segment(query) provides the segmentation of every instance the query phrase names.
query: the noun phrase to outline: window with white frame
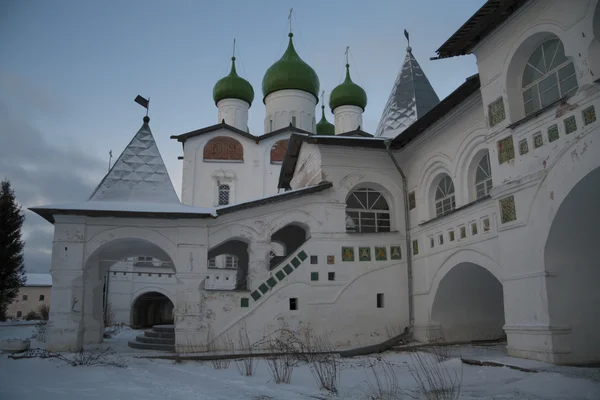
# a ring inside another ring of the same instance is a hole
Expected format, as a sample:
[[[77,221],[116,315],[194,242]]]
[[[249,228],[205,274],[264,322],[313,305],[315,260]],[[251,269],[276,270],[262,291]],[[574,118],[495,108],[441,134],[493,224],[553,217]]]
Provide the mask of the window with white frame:
[[[214,257],[209,259],[208,260],[208,267],[216,267],[216,258]]]
[[[384,196],[378,191],[368,188],[353,190],[346,201],[346,228],[347,232],[390,232],[390,213],[388,204]]]
[[[435,193],[435,198],[436,216],[441,216],[446,214],[452,211],[455,207],[455,192],[453,183],[451,178],[445,173],[440,180],[437,186]]]
[[[230,201],[230,186],[226,184],[222,184],[218,186],[218,205],[228,205]]]
[[[522,93],[525,112],[526,116],[550,104],[564,96],[573,94],[577,91],[578,86],[575,69],[573,63],[565,56],[563,43],[558,39],[550,39],[539,45],[532,53],[525,66],[522,79]]]
[[[226,255],[225,258],[225,267],[228,268],[237,268],[238,266],[238,259],[236,256],[230,255]]]
[[[475,175],[475,180],[476,198],[478,199],[485,196],[489,194],[493,186],[490,161],[489,152],[486,153],[479,162],[477,168]]]

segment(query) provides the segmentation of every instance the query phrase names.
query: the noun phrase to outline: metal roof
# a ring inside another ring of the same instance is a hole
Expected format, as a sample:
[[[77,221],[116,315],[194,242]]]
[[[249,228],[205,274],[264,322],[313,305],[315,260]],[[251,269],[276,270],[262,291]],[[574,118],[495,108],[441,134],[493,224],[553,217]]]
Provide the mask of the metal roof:
[[[223,120],[223,122],[215,125],[178,135],[174,135],[170,136],[171,139],[175,139],[183,143],[187,140],[193,137],[213,132],[222,129],[228,130],[247,138],[253,140],[257,143],[268,138],[287,132],[292,132],[308,134],[312,134],[312,133],[293,126],[291,124],[288,126],[262,135],[256,136],[227,124]]]
[[[530,0],[489,0],[472,16],[436,51],[439,59],[469,54],[476,45],[511,16],[515,12]]]

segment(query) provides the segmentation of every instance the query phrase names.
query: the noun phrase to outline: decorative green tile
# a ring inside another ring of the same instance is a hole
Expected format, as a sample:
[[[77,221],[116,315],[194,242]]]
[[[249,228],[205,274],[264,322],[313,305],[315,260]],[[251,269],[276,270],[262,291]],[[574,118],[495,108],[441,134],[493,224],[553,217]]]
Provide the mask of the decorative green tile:
[[[557,124],[553,124],[553,125],[549,127],[547,131],[548,135],[548,141],[551,142],[555,141],[555,140],[559,139],[559,132]]]
[[[383,261],[387,260],[387,248],[385,247],[377,247],[376,245],[375,250],[375,260],[379,261]]]
[[[416,208],[416,202],[415,191],[411,191],[408,195],[408,199],[409,209],[411,210],[415,208]]]
[[[402,258],[402,250],[401,246],[390,246],[390,259],[393,260],[401,260]]]
[[[293,267],[288,264],[283,267],[283,271],[288,275],[292,273],[293,271]]]
[[[515,205],[514,196],[509,196],[502,199],[500,199],[501,220],[502,224],[516,220],[516,209]]]
[[[449,231],[449,241],[454,241],[455,239],[455,232],[452,230],[453,231]]]
[[[489,218],[484,218],[482,222],[483,227],[483,231],[486,232],[490,230],[490,222]]]
[[[524,139],[519,142],[519,151],[520,155],[524,155],[528,153],[529,149],[528,148],[528,140],[526,139]]]
[[[296,256],[303,262],[305,259],[306,261],[307,256],[305,252],[303,251],[302,251]]]
[[[508,161],[514,159],[515,155],[514,145],[512,136],[509,136],[503,139],[502,139],[497,142],[498,154],[499,163],[501,164]]]
[[[327,258],[327,264],[331,265],[334,264],[335,264],[335,256],[333,255],[328,255]]]
[[[576,131],[577,129],[577,123],[576,119],[574,115],[572,115],[564,120],[565,131],[567,135],[568,134],[569,134]]]
[[[543,146],[543,140],[542,133],[540,132],[536,132],[538,133],[533,134],[533,138],[534,148],[538,148],[542,146]]]
[[[249,299],[244,297],[240,299],[240,305],[242,308],[246,308],[249,307]]]
[[[310,280],[313,281],[318,281],[319,279],[319,273],[317,272],[311,272],[310,276]]]
[[[419,253],[419,249],[418,240],[414,240],[413,239],[412,244],[413,255],[418,255]]]
[[[370,253],[371,248],[369,247],[359,247],[359,260],[362,261],[371,261],[371,251]]]
[[[489,111],[489,116],[490,128],[502,121],[506,118],[505,109],[503,99],[502,97],[488,105]]]
[[[467,227],[463,226],[459,228],[460,236],[461,240],[462,239],[466,238],[466,228]]]
[[[596,117],[595,110],[594,106],[590,106],[582,111],[584,125],[587,125],[592,123],[596,121]]]
[[[281,281],[286,277],[285,273],[281,270],[280,270],[276,272],[275,275],[279,281]]]
[[[251,293],[251,298],[252,296],[253,300],[257,301],[261,296],[261,294],[257,291],[259,290],[256,290]]]
[[[299,258],[294,258],[291,260],[291,264],[295,267],[293,268],[298,268],[298,267],[301,263],[301,261],[297,259]]]
[[[342,261],[347,262],[355,261],[354,248],[355,247],[342,247]]]
[[[262,291],[262,294],[268,293],[267,292],[269,289],[269,287],[264,283],[260,285],[258,289],[259,289],[261,293]]]
[[[478,227],[476,223],[472,223],[471,226],[472,231],[472,235],[476,235],[478,232]]]
[[[266,282],[267,282],[267,283],[271,288],[275,286],[277,283],[277,282],[273,277],[269,277],[271,278],[268,278]]]

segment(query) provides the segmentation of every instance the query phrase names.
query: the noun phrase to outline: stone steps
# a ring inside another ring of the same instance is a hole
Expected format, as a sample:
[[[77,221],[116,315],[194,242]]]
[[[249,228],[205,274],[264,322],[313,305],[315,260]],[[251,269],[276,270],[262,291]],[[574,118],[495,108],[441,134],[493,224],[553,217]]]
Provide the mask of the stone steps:
[[[175,338],[174,325],[156,325],[150,330],[146,330],[143,335],[137,335],[135,341],[129,341],[128,346],[132,348],[148,350],[162,351],[175,352]]]

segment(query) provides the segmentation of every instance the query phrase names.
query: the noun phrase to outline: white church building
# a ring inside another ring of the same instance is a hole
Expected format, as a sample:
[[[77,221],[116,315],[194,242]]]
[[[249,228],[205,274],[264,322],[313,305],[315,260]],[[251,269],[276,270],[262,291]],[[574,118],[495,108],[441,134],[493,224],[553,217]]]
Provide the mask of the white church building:
[[[506,338],[509,355],[562,364],[600,363],[600,249],[596,227],[600,227],[600,128],[595,110],[600,107],[600,3],[596,0],[489,0],[437,50],[438,59],[475,54],[479,71],[440,101],[409,48],[377,129],[372,135],[362,130],[362,114],[367,105],[367,92],[351,81],[352,66],[346,66],[347,78],[328,97],[335,119],[331,125],[323,116],[318,75],[297,53],[290,33],[288,50],[267,70],[261,86],[266,110],[262,135],[248,133],[248,114],[255,97],[251,84],[237,75],[233,58],[231,73],[216,84],[213,95],[218,111],[218,124],[171,137],[183,145],[183,173],[181,201],[176,194],[153,137],[148,118],[87,201],[31,208],[55,226],[51,270],[53,280],[48,347],[58,351],[75,350],[102,340],[104,309],[109,302],[116,319],[137,326],[174,322],[177,352],[207,349],[209,337],[236,337],[245,328],[253,342],[284,326],[294,330],[308,327],[341,348],[378,344],[408,326],[413,339],[425,342],[434,338],[454,342]]]

